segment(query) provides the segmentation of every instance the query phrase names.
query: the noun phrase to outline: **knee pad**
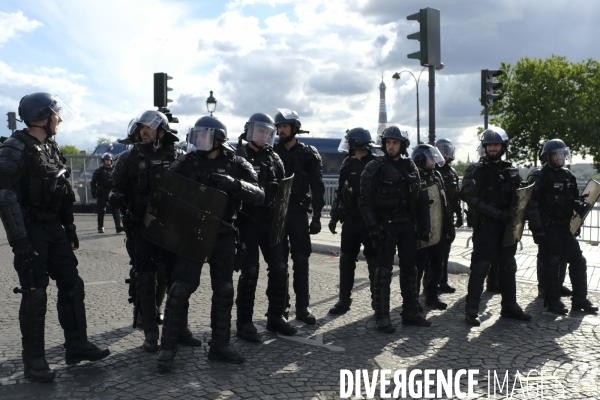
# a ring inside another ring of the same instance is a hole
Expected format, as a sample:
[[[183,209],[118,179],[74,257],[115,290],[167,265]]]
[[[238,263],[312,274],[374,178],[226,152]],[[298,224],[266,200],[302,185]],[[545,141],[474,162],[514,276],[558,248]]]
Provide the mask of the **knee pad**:
[[[470,267],[471,273],[472,274],[477,277],[484,280],[490,270],[491,266],[491,262],[486,260],[477,260],[473,262],[472,263]]]
[[[548,262],[548,267],[550,270],[559,271],[560,269],[560,261],[559,257],[554,256],[550,258],[550,259]]]
[[[515,274],[517,270],[517,265],[515,260],[510,260],[510,261],[502,263],[502,269],[506,272],[513,274]]]
[[[271,272],[275,275],[277,280],[287,280],[288,278],[288,265],[285,263],[279,263],[272,267],[272,271]]]
[[[229,282],[219,287],[216,294],[220,297],[222,298],[226,298],[230,297],[233,298],[234,292],[233,284]]]
[[[29,309],[33,315],[30,317],[39,316],[44,316],[46,312],[47,302],[47,295],[46,288],[38,288],[34,290],[27,294],[28,298],[27,299]]]
[[[340,265],[349,266],[353,266],[354,268],[353,269],[357,268],[356,267],[356,257],[354,257],[344,252],[340,252]]]
[[[250,265],[243,269],[243,276],[247,279],[252,280],[256,280],[258,279],[259,271],[259,265],[253,264],[254,265]]]
[[[292,256],[291,257],[294,263],[294,265],[306,265],[308,266],[309,255],[308,254],[300,253],[295,253],[297,254],[292,254]]]
[[[148,286],[155,285],[156,283],[156,275],[155,271],[144,271],[136,274],[137,282],[139,286]]]
[[[388,267],[383,268],[379,267],[376,271],[376,282],[380,285],[388,285],[388,287],[391,283],[392,272],[392,268],[386,268]]]
[[[84,283],[80,276],[76,276],[67,284],[63,287],[59,287],[58,296],[59,302],[70,302],[76,299],[83,301],[85,296]]]
[[[172,297],[178,299],[188,299],[191,295],[190,291],[186,285],[183,282],[179,281],[175,281],[171,286],[169,292],[169,297]]]

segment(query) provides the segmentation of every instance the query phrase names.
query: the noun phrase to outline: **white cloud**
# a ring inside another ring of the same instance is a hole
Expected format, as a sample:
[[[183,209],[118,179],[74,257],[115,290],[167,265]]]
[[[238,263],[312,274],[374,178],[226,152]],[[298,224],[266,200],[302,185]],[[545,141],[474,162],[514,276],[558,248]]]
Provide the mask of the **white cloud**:
[[[0,12],[0,46],[12,39],[18,36],[18,32],[32,32],[37,28],[43,26],[41,22],[29,19],[20,11],[10,13]]]

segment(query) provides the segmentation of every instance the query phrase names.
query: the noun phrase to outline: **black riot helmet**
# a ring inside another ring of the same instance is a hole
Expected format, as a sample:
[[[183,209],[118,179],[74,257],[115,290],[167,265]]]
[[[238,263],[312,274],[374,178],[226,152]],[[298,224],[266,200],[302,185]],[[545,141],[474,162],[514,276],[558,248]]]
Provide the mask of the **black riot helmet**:
[[[218,118],[211,116],[205,116],[198,119],[188,135],[187,152],[197,151],[209,153],[216,149],[214,141],[218,140],[222,143],[226,143],[227,139],[227,127]]]
[[[340,142],[338,149],[339,152],[349,152],[349,150],[364,149],[370,150],[374,148],[379,148],[374,143],[372,139],[369,131],[361,127],[357,127],[347,131],[345,136]]]
[[[401,148],[400,153],[407,155],[407,150],[410,145],[410,141],[408,137],[408,131],[400,127],[392,125],[384,129],[381,136],[381,147],[384,153],[386,152],[386,139],[395,139],[399,140],[402,144]]]
[[[571,160],[570,153],[569,149],[563,141],[559,139],[552,139],[545,143],[539,155],[539,159],[545,167],[547,165],[552,168],[559,168],[565,166],[566,163],[570,164]]]
[[[502,128],[496,127],[490,127],[482,132],[481,137],[481,144],[485,151],[486,156],[489,157],[487,150],[487,144],[502,144],[502,151],[500,157],[508,151],[509,141],[508,135],[506,133]]]
[[[276,128],[273,119],[269,115],[262,113],[255,113],[249,118],[244,127],[244,133],[241,138],[242,138],[249,142],[267,144],[271,146],[273,145]]]
[[[102,161],[108,160],[113,161],[113,156],[112,154],[107,152],[108,153],[104,153],[101,158]]]
[[[50,129],[50,118],[52,114],[57,114],[62,121],[68,121],[73,119],[75,115],[74,111],[63,101],[57,96],[47,93],[38,92],[24,96],[20,101],[18,111],[20,118],[28,127],[34,126],[44,129],[48,137],[52,136]],[[32,125],[31,122],[43,121],[47,120],[45,126]]]
[[[175,142],[179,141],[178,137],[171,131],[168,121],[167,117],[161,112],[154,110],[148,110],[139,113],[134,122],[137,126],[139,131],[141,124],[145,125],[154,130],[162,129],[165,133],[163,139],[171,142]]]
[[[411,156],[417,167],[421,169],[426,169],[430,170],[435,168],[435,166],[442,167],[445,163],[444,158],[440,152],[437,148],[428,144],[418,144],[413,150]]]
[[[439,139],[435,142],[435,146],[440,152],[444,158],[448,157],[448,161],[453,161],[455,158],[455,147],[449,139],[441,138],[443,139]]]
[[[281,124],[288,124],[292,126],[293,133],[297,133],[301,127],[301,122],[297,112],[289,109],[280,108],[276,114],[274,120],[275,127]]]

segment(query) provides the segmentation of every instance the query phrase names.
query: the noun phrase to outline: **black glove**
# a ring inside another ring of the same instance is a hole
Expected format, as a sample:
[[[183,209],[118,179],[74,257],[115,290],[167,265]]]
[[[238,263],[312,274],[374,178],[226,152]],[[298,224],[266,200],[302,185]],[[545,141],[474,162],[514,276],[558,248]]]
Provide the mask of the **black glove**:
[[[309,234],[312,235],[318,234],[321,230],[321,228],[320,217],[314,216],[312,219],[312,220],[309,227]]]
[[[499,214],[498,219],[498,220],[505,224],[507,224],[511,223],[513,219],[509,212],[505,211],[503,211]]]
[[[79,248],[79,241],[76,232],[76,226],[74,225],[66,225],[64,228],[67,237],[72,245],[72,248],[75,250]]]
[[[91,193],[92,198],[95,199],[97,198],[97,192],[96,190],[92,190]]]
[[[383,236],[383,232],[379,229],[375,229],[377,230],[372,230],[369,234],[369,236],[372,241],[373,245],[377,251],[381,251],[383,246],[384,237]]]
[[[238,191],[241,187],[240,181],[228,175],[219,174],[214,172],[212,175],[212,179],[216,184],[218,189],[226,191]]]
[[[16,257],[20,261],[31,261],[35,255],[34,250],[31,245],[27,238],[22,238],[24,239],[19,239],[14,241],[12,245],[12,250]]]
[[[532,232],[534,243],[539,245],[545,243],[547,238],[546,234],[544,230],[539,230],[537,231],[532,231]]]
[[[461,214],[460,213],[457,217],[456,221],[454,225],[457,228],[459,228],[463,226],[463,218]]]
[[[332,218],[329,223],[328,225],[329,229],[330,230],[332,234],[337,234],[336,230],[336,226],[338,221]]]

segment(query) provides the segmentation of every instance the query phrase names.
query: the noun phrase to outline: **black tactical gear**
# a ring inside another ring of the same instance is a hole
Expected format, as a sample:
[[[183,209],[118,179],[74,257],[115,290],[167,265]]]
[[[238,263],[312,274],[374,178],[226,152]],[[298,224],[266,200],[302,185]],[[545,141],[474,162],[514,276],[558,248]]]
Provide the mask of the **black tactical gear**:
[[[301,127],[301,123],[300,119],[298,115],[295,111],[287,109],[279,109],[274,119],[275,126],[282,124],[290,124],[291,126],[296,128],[296,133]]]
[[[459,196],[459,179],[455,169],[448,163],[447,163],[437,169],[441,174],[444,184],[447,202],[448,202],[449,212],[453,219],[454,224],[457,229],[463,226],[463,219],[460,199]],[[446,239],[446,244],[444,256],[444,264],[442,274],[440,281],[440,291],[452,293],[456,290],[448,285],[448,261],[452,243],[454,238]],[[454,221],[454,215],[456,215],[456,219]]]
[[[135,273],[136,292],[134,308],[141,310],[145,339],[143,347],[146,351],[153,352],[158,351],[159,323],[157,297],[160,298],[157,287],[164,291],[166,283],[157,281],[157,276],[160,260],[164,260],[168,268],[172,269],[176,259],[175,255],[150,242],[142,236],[140,231],[142,220],[149,202],[157,170],[168,167],[184,153],[167,140],[162,146],[155,150],[152,144],[146,145],[137,142],[132,150],[127,150],[119,155],[112,174],[114,187],[110,195],[110,203],[113,208],[121,208],[126,209],[131,226],[131,233],[133,253],[133,266]]]
[[[213,292],[211,314],[212,339],[208,356],[209,360],[220,360],[233,363],[240,363],[244,360],[230,344],[230,329],[234,292],[232,277],[234,269],[236,248],[234,220],[242,206],[255,207],[261,205],[264,200],[264,193],[257,183],[257,176],[252,166],[247,161],[221,146],[219,155],[215,158],[208,158],[206,153],[196,152],[187,154],[177,159],[170,168],[174,172],[194,181],[213,188],[217,188],[217,181],[213,178],[213,174],[228,176],[240,183],[239,188],[227,191],[228,199],[227,208],[222,219],[224,223],[215,242],[212,254],[208,260],[210,268],[211,285]],[[161,342],[161,349],[157,359],[159,369],[170,370],[177,350],[178,333],[182,326],[183,315],[191,295],[198,287],[203,263],[180,256],[171,275],[172,285],[168,294],[165,309],[165,317]]]
[[[415,229],[420,178],[413,160],[401,158],[394,160],[387,155],[376,158],[367,164],[361,176],[359,205],[367,228],[372,237],[377,237],[380,243],[374,243],[374,247],[379,247],[377,257],[377,266],[374,285],[374,306],[378,329],[389,334],[395,330],[390,319],[390,288],[394,256],[397,247],[400,260],[400,284],[403,301],[403,324],[426,326],[430,325],[418,311],[416,254],[416,233]]]
[[[113,187],[112,170],[112,166],[101,165],[93,174],[91,182],[91,189],[92,197],[97,199],[98,227],[99,233],[103,232],[103,226],[105,211],[109,198],[109,194]],[[117,233],[124,231],[121,225],[121,218],[119,209],[116,207],[111,207],[111,210],[115,224]],[[112,155],[109,153],[105,153],[102,158],[102,160],[112,160]]]
[[[501,315],[524,320],[529,320],[531,316],[522,312],[516,303],[516,285],[515,281],[516,265],[515,256],[517,244],[506,247],[502,246],[506,220],[510,215],[508,210],[513,192],[519,188],[521,179],[517,168],[512,167],[510,163],[504,161],[492,162],[485,156],[481,162],[471,164],[466,170],[460,194],[461,198],[469,205],[468,221],[474,230],[473,237],[473,250],[466,305],[466,323],[473,325],[479,325],[478,314],[480,301],[485,279],[493,261],[498,262],[500,270],[499,276],[502,295],[502,311]]]
[[[552,168],[563,167],[566,163],[570,163],[570,154],[569,150],[566,145],[562,140],[558,139],[553,139],[545,143],[539,155],[539,159],[543,165],[549,164],[548,166]],[[550,156],[554,154],[558,155],[556,164],[552,163]]]
[[[54,373],[48,367],[44,352],[44,329],[47,297],[46,290],[50,278],[56,281],[58,290],[58,318],[65,335],[67,350],[67,364],[73,359],[97,360],[106,357],[110,350],[101,350],[87,341],[83,282],[77,272],[77,262],[71,243],[79,247],[71,207],[75,198],[68,180],[70,172],[65,166],[65,160],[57,144],[49,138],[43,143],[25,131],[17,131],[0,146],[0,216],[6,230],[8,240],[15,253],[14,266],[19,278],[21,289],[15,289],[23,295],[19,315],[19,319],[23,340],[23,361],[25,365],[25,375],[32,380],[41,382],[54,379]]]
[[[311,247],[310,234],[316,234],[321,229],[320,222],[321,212],[325,204],[324,199],[325,188],[322,178],[322,163],[321,158],[315,147],[298,142],[288,150],[283,143],[279,142],[274,147],[275,152],[279,155],[284,165],[286,178],[294,174],[294,178],[288,208],[287,222],[283,241],[284,256],[286,260],[290,252],[293,262],[293,285],[296,296],[296,318],[301,319],[313,325],[316,321],[308,309],[309,303],[309,282],[308,259],[312,251]],[[309,225],[307,213],[313,212],[312,220]],[[291,123],[289,122],[278,122],[277,115],[274,123]]]
[[[535,183],[528,211],[529,227],[540,247],[539,256],[543,257],[540,264],[544,265],[543,276],[545,304],[550,312],[565,313],[566,309],[560,300],[562,283],[561,274],[561,258],[569,263],[569,272],[573,288],[572,309],[582,309],[588,312],[594,312],[598,310],[587,299],[587,267],[586,260],[583,256],[578,242],[571,233],[570,228],[571,219],[575,205],[575,201],[579,199],[576,179],[568,169],[557,167],[553,168],[547,163],[542,169],[535,169],[528,175],[528,182]]]
[[[368,163],[376,158],[371,152],[359,159],[353,156],[346,157],[341,166],[338,188],[336,192],[331,211],[331,221],[342,221],[340,262],[339,266],[340,274],[339,300],[329,313],[334,314],[342,314],[348,311],[352,302],[351,293],[353,288],[357,257],[360,251],[361,243],[364,247],[363,253],[367,261],[371,291],[373,297],[373,285],[377,253],[369,236],[369,232],[360,212],[359,204],[360,190],[360,181],[362,173]],[[348,139],[353,139],[352,131],[363,128],[356,128],[347,133]],[[370,145],[364,136],[360,141],[366,145]]]
[[[448,157],[449,161],[449,162],[454,160],[455,158],[455,147],[449,139],[441,138],[443,139],[439,139],[435,142],[435,146],[440,152],[444,157]]]
[[[296,329],[288,324],[282,316],[287,305],[288,267],[283,252],[283,246],[281,242],[273,246],[269,246],[270,231],[278,186],[285,176],[283,164],[278,156],[268,144],[259,149],[248,144],[237,149],[237,155],[247,160],[257,173],[258,185],[265,190],[265,201],[257,206],[244,207],[238,217],[241,241],[245,244],[246,252],[242,265],[237,290],[237,335],[246,341],[261,341],[252,322],[254,306],[254,300],[259,272],[259,247],[267,264],[268,276],[267,296],[269,301],[268,318],[270,330],[275,330],[285,335],[292,335],[296,333]],[[251,118],[258,119],[255,113]]]

